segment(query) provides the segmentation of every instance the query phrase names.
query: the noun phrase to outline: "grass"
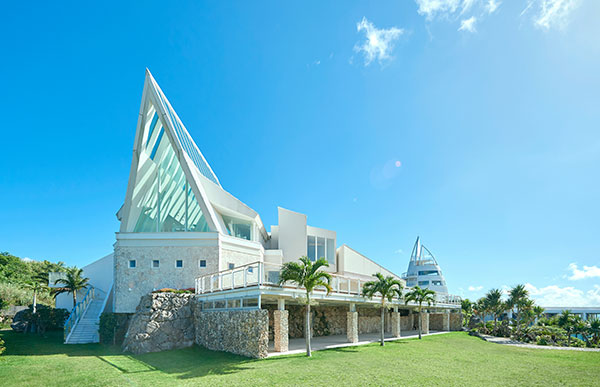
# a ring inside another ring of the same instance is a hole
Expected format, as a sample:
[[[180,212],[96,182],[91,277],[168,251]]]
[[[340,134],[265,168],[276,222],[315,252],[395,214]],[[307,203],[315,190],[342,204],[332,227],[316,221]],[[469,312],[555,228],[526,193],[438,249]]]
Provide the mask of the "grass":
[[[518,348],[489,343],[461,332],[425,337],[420,341],[416,339],[389,342],[382,348],[377,344],[314,352],[312,358],[294,355],[258,360],[253,360],[225,353],[213,352],[197,346],[184,349],[135,356],[121,353],[118,348],[98,344],[78,345],[63,345],[61,341],[62,333],[53,332],[46,338],[3,330],[0,335],[6,341],[7,351],[0,358],[0,385],[21,386],[68,386],[75,385],[98,386],[126,385],[226,385],[343,385],[479,385],[596,385],[600,379],[600,353]]]

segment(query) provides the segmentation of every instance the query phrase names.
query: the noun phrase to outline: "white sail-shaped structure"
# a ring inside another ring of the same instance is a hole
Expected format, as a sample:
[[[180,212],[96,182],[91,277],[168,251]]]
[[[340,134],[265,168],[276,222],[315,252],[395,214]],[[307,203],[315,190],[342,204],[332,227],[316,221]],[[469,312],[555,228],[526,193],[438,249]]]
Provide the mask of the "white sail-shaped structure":
[[[402,275],[408,287],[412,287],[416,286],[433,290],[439,293],[447,294],[448,291],[445,279],[442,273],[441,269],[432,253],[422,244],[418,236],[412,251],[411,256],[407,272]]]

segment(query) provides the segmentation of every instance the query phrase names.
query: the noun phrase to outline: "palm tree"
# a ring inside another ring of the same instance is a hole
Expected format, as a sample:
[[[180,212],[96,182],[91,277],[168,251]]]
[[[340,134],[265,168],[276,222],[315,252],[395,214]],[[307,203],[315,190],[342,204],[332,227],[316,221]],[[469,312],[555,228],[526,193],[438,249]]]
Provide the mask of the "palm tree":
[[[78,291],[86,288],[89,284],[89,278],[85,277],[82,277],[83,271],[84,270],[74,267],[67,270],[65,278],[61,278],[55,281],[55,285],[58,284],[64,285],[61,287],[52,289],[53,296],[55,297],[59,294],[64,293],[72,293],[73,301],[73,307],[75,307],[77,300],[76,296]]]
[[[37,311],[37,295],[43,291],[48,290],[47,286],[39,282],[30,282],[26,284],[25,283],[25,287],[33,291],[33,301],[32,305],[34,315]]]
[[[478,316],[483,323],[485,318],[485,317],[488,313],[489,309],[486,298],[482,297],[477,300],[473,305],[474,313]]]
[[[559,316],[558,321],[558,325],[562,328],[567,332],[568,344],[569,348],[570,347],[571,337],[571,333],[573,329],[575,321],[574,320],[573,316],[570,311],[571,310],[563,310],[563,311]]]
[[[598,346],[600,342],[600,319],[596,318],[589,320],[589,324],[588,331],[592,336],[594,345]]]
[[[310,313],[310,296],[312,292],[316,287],[321,286],[325,287],[328,295],[332,290],[330,283],[332,278],[330,274],[319,270],[322,267],[328,267],[329,265],[326,259],[322,257],[317,260],[313,263],[305,256],[299,258],[300,262],[289,262],[284,264],[281,270],[280,275],[279,286],[287,282],[294,282],[299,286],[305,288],[306,292],[306,323],[305,330],[306,348],[307,356],[311,357],[311,349],[310,338],[311,334]]]
[[[494,333],[497,328],[497,321],[499,316],[505,311],[506,307],[505,303],[502,300],[502,291],[499,289],[491,289],[485,296],[485,303],[487,306],[487,308],[494,317]]]
[[[543,315],[545,311],[546,310],[542,307],[537,305],[535,306],[534,306],[532,310],[536,318],[536,320],[539,320]]]
[[[472,314],[473,314],[473,303],[468,299],[463,299],[461,302],[461,307],[462,313],[464,317],[464,325],[466,326],[468,323]]]
[[[386,306],[386,301],[391,302],[394,296],[402,297],[402,292],[403,286],[402,282],[391,276],[384,277],[380,272],[373,275],[378,279],[364,283],[362,291],[362,295],[371,299],[377,292],[381,297],[381,346],[384,346],[384,318]]]
[[[520,331],[520,325],[517,320],[521,317],[520,314],[527,299],[529,294],[524,285],[520,284],[515,286],[509,290],[509,296],[507,302],[507,306],[512,310],[517,309],[516,317],[514,320],[517,326],[517,335]]]
[[[421,324],[422,316],[422,304],[425,303],[429,306],[435,302],[435,291],[428,289],[423,289],[418,286],[414,286],[405,296],[405,301],[406,305],[410,300],[418,304],[418,316],[419,314],[418,329],[419,339],[421,339],[422,331],[422,322]]]

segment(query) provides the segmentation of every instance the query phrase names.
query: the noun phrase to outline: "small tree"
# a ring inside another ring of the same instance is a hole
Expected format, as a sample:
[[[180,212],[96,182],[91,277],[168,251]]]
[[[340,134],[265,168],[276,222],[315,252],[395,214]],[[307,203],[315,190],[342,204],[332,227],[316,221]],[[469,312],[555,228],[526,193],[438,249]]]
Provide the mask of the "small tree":
[[[384,277],[380,272],[373,275],[378,279],[364,283],[362,291],[363,296],[371,298],[378,293],[381,297],[381,346],[384,346],[384,328],[385,330],[384,318],[386,306],[386,301],[391,302],[394,296],[402,297],[402,292],[403,286],[402,282],[391,276]]]
[[[461,302],[461,309],[464,319],[464,325],[467,325],[473,313],[473,303],[468,299],[463,299]]]
[[[573,330],[575,324],[574,317],[571,313],[570,310],[563,310],[561,314],[558,319],[558,325],[562,328],[567,332],[567,340],[568,342],[567,344],[570,348],[571,338],[571,334]]]
[[[407,305],[410,300],[418,304],[418,331],[419,339],[421,339],[422,333],[422,306],[424,302],[429,306],[435,302],[435,291],[428,289],[423,289],[418,286],[414,286],[405,296],[405,302]]]
[[[520,332],[520,326],[519,321],[522,317],[520,315],[528,299],[529,294],[524,285],[520,284],[513,287],[509,292],[509,296],[507,301],[507,305],[513,312],[516,308],[516,317],[514,317],[514,321],[517,327],[517,336]]]
[[[67,270],[65,278],[61,278],[55,281],[55,285],[58,284],[64,285],[61,287],[52,289],[52,293],[54,297],[62,293],[72,293],[73,301],[73,307],[75,307],[77,300],[77,292],[85,288],[89,285],[89,278],[83,277],[83,270],[74,267]]]
[[[588,331],[592,336],[592,341],[595,346],[598,346],[600,342],[600,319],[596,318],[589,320],[589,324]]]
[[[31,289],[33,293],[32,312],[35,314],[37,311],[37,295],[43,291],[47,291],[48,287],[43,284],[39,282],[30,282],[25,285],[26,288]]]
[[[305,330],[306,350],[307,356],[311,357],[311,343],[310,304],[311,302],[310,297],[314,289],[319,286],[324,286],[328,295],[332,290],[330,284],[332,278],[330,274],[320,270],[321,267],[328,267],[329,265],[326,259],[322,257],[315,262],[311,262],[309,258],[305,256],[299,258],[300,262],[289,262],[283,265],[280,274],[279,284],[282,285],[288,282],[292,282],[306,289],[306,323]]]
[[[497,322],[498,318],[506,309],[506,304],[502,300],[502,293],[500,289],[492,289],[485,295],[485,303],[489,312],[493,315],[494,321],[494,332],[496,332],[497,326]]]

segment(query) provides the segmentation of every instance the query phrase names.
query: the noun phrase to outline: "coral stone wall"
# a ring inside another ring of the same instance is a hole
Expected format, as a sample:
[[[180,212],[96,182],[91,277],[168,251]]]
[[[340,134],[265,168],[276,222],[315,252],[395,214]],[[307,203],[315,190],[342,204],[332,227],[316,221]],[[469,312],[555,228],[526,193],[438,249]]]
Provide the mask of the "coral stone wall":
[[[415,329],[414,326],[414,322],[416,321],[413,314],[409,314],[409,315],[400,317],[401,331],[410,331]]]
[[[218,271],[219,257],[219,250],[216,239],[213,246],[120,246],[118,243],[114,250],[115,295],[114,300],[115,313],[134,313],[141,297],[156,289],[165,288],[193,288],[197,277]],[[136,260],[136,268],[129,268],[129,260]],[[159,260],[159,268],[152,268],[152,260]],[[183,268],[176,268],[176,260],[183,260]],[[206,260],[206,267],[199,267],[199,260]]]
[[[263,358],[267,356],[268,346],[268,313],[266,310],[212,311],[202,311],[196,307],[195,312],[196,327],[195,342],[200,345],[212,350],[223,351],[255,358]]]
[[[312,336],[322,336],[346,334],[346,330],[347,318],[346,314],[349,310],[348,307],[328,306],[311,306],[311,314]],[[306,307],[303,305],[286,305],[285,308],[289,313],[288,320],[289,338],[304,338]],[[263,305],[263,309],[268,310],[269,316],[269,339],[273,341],[273,312],[276,308],[276,305]]]
[[[187,347],[194,343],[194,334],[195,330],[193,312],[195,300],[192,294],[159,293],[157,294],[149,294],[142,297],[134,315],[131,319],[123,344],[123,350],[138,354]]]
[[[460,313],[451,313],[450,316],[450,331],[458,331],[462,330],[462,313],[458,312]]]
[[[439,313],[430,313],[429,322],[429,329],[435,331],[442,331],[443,329],[443,319],[446,318],[445,314]]]
[[[374,333],[380,333],[381,329],[381,312],[380,307],[366,307],[362,308],[357,308],[358,314],[358,326],[359,334]],[[391,332],[391,315],[389,310],[386,310],[384,317],[385,332]]]

